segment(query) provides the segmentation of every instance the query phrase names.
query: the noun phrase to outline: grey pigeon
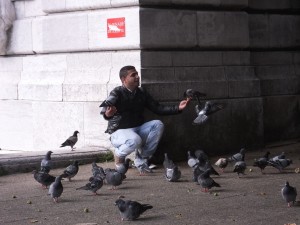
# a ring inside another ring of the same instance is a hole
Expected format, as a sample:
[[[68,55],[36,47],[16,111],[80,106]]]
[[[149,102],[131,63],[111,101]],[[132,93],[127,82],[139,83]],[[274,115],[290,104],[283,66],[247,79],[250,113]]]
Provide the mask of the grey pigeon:
[[[204,158],[206,156],[202,155],[199,155],[198,158],[198,166],[200,170],[205,171],[210,168],[211,170],[210,169],[210,174],[218,175],[218,176],[220,175],[213,167],[209,161]]]
[[[52,168],[51,154],[53,153],[52,151],[48,151],[43,159],[42,158],[41,165],[41,169],[39,169],[43,172],[49,173]]]
[[[189,166],[189,167],[194,168],[199,164],[199,160],[195,157],[194,157],[190,151],[187,152],[188,157],[188,161],[187,162]]]
[[[201,157],[206,161],[210,160],[209,159],[208,155],[202,150],[196,150],[194,153],[195,156],[198,160],[200,156]]]
[[[279,159],[275,161],[271,160],[268,161],[268,164],[279,170],[281,172],[283,172],[283,168],[284,169],[290,165],[292,164],[292,160],[290,159]]]
[[[211,115],[216,113],[217,112],[221,110],[225,107],[225,104],[221,103],[214,103],[210,101],[207,101],[202,109],[200,109],[200,105],[196,105],[195,108],[197,115],[196,119],[194,119],[193,124],[196,125],[200,125],[206,122]]]
[[[107,184],[112,185],[112,188],[110,189],[114,189],[113,190],[117,188],[117,186],[121,185],[123,180],[123,178],[122,174],[117,171],[114,169],[106,168],[105,170],[106,178],[105,176],[106,182]]]
[[[118,207],[121,217],[122,220],[134,220],[136,219],[147,210],[153,208],[153,206],[148,204],[142,204],[136,201],[127,200],[125,201],[121,199],[119,199],[115,201],[115,205]]]
[[[171,181],[169,182],[174,182],[178,181],[181,177],[181,172],[178,167],[168,156],[166,152],[163,164],[165,169],[165,176],[166,180]]]
[[[140,175],[144,175],[147,171],[147,173],[151,173],[153,172],[151,168],[149,168],[149,167],[146,160],[142,158],[142,156],[140,154],[138,149],[136,149],[135,152],[136,161],[142,162],[144,162],[138,165],[136,165],[137,168],[140,174]]]
[[[64,170],[63,175],[64,178],[68,178],[69,180],[70,182],[72,177],[73,178],[78,172],[79,170],[79,162],[76,160]]]
[[[77,131],[74,131],[73,135],[69,137],[66,141],[62,143],[60,147],[64,147],[69,146],[71,147],[71,151],[72,151],[76,148],[73,146],[77,143],[78,139],[78,135],[76,134],[80,133],[76,130]]]
[[[202,189],[202,191],[206,192],[213,187],[221,187],[220,185],[213,180],[210,176],[210,169],[208,169],[205,171],[200,175],[199,175],[197,180],[199,185],[201,185]]]
[[[296,201],[297,191],[295,187],[290,186],[288,180],[285,185],[282,189],[281,191],[282,197],[288,204],[288,207],[291,207],[291,202],[293,205]]]
[[[43,188],[47,188],[52,183],[55,181],[55,177],[45,172],[41,171],[33,170],[32,172],[34,176],[34,178],[38,183],[42,184],[42,186]]]
[[[90,177],[89,179],[89,183],[88,183],[84,186],[77,188],[75,189],[78,190],[86,190],[91,191],[94,195],[98,195],[97,191],[103,186],[103,179],[99,176],[95,177]]]
[[[268,163],[270,152],[268,151],[264,156],[256,160],[255,158],[253,166],[256,167],[260,168],[262,175],[263,173],[263,171],[265,168],[269,163]]]
[[[131,160],[128,158],[126,158],[124,162],[125,163],[121,163],[117,165],[119,166],[116,166],[116,170],[123,175],[123,179],[127,178],[126,177],[126,175],[125,175],[127,172],[129,168]]]
[[[202,97],[206,96],[206,94],[192,89],[187,89],[184,93],[184,95],[183,93],[184,98],[197,98],[198,103],[200,104],[200,97]]]
[[[239,174],[240,175],[241,174],[245,175],[245,173],[244,173],[246,169],[247,166],[246,165],[245,161],[241,160],[243,161],[238,161],[235,163],[233,172],[236,172],[240,178]]]
[[[100,166],[97,165],[96,162],[93,162],[92,165],[92,176],[95,177],[99,177],[103,180],[105,179],[106,175],[104,169]]]
[[[236,162],[244,160],[245,156],[246,149],[245,148],[241,148],[243,149],[240,149],[239,153],[237,153],[228,158],[228,161],[230,162],[234,161],[232,162]]]
[[[228,161],[227,158],[219,158],[215,163],[215,165],[219,167],[220,168],[223,173],[224,171],[224,170],[227,166],[228,165]]]
[[[51,196],[56,203],[58,202],[58,198],[60,197],[63,192],[63,186],[61,182],[62,178],[62,175],[61,175],[57,177],[56,177],[54,182],[50,185],[48,194],[51,195]]]
[[[270,161],[277,161],[279,159],[285,159],[286,158],[285,153],[286,152],[282,152],[282,153],[278,155],[273,157],[274,158],[270,158]]]
[[[110,95],[109,95],[106,100],[105,100],[101,103],[99,107],[103,107],[114,106],[116,103],[118,99],[118,96]]]
[[[202,168],[205,168],[203,167],[200,168],[199,166],[195,166],[197,167],[193,168],[193,178],[191,179],[195,182],[198,182],[198,176],[199,176],[206,171]]]

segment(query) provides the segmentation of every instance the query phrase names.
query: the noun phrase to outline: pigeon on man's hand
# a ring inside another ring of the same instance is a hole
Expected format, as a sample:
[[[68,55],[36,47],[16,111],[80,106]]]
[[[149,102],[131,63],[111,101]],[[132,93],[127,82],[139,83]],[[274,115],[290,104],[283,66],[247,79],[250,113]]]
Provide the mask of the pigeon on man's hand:
[[[53,153],[52,151],[48,151],[43,159],[42,158],[41,165],[41,169],[40,169],[42,172],[49,173],[52,168],[51,154]]]
[[[84,186],[77,188],[75,189],[78,190],[86,190],[91,191],[94,195],[98,195],[97,191],[103,186],[103,179],[99,176],[95,177],[90,177],[89,179],[89,183],[88,183]]]
[[[194,125],[200,125],[205,123],[212,114],[214,114],[219,111],[223,109],[224,109],[225,105],[224,103],[214,103],[210,101],[207,101],[202,109],[200,109],[200,105],[196,105],[195,108],[197,115],[193,122]]]
[[[45,172],[41,171],[33,170],[32,172],[34,176],[34,179],[39,183],[43,185],[41,186],[45,189],[55,181],[55,177]]]
[[[166,152],[164,155],[165,156],[163,164],[165,169],[165,177],[168,181],[173,182],[177,181],[179,180],[181,176],[181,172],[178,167],[168,156]]]
[[[136,201],[126,200],[125,201],[119,198],[119,199],[115,201],[115,205],[118,207],[120,215],[122,220],[134,220],[136,219],[147,210],[153,208],[153,206],[148,204],[142,204]]]
[[[295,187],[290,186],[288,180],[283,188],[282,187],[281,193],[284,200],[288,203],[288,207],[291,207],[291,202],[293,205],[296,201],[297,191]]]
[[[68,178],[69,181],[71,181],[71,177],[72,178],[78,173],[79,169],[79,162],[76,160],[64,170],[63,174],[63,178]]]
[[[71,151],[74,151],[75,147],[73,146],[77,143],[78,139],[78,133],[80,133],[76,130],[77,131],[74,131],[73,135],[69,137],[66,141],[62,143],[60,147],[70,146],[71,147]]]
[[[63,192],[63,186],[61,182],[62,178],[62,175],[61,175],[57,177],[56,177],[54,182],[50,185],[48,194],[52,197],[55,203],[58,203],[58,199],[61,195]]]

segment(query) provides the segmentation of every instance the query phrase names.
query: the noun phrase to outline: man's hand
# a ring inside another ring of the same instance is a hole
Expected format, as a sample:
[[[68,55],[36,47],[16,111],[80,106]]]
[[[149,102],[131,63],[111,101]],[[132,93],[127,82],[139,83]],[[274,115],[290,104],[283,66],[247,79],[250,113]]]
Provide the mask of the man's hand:
[[[109,118],[113,116],[114,116],[114,115],[117,111],[116,107],[114,106],[108,106],[105,112],[105,116]]]
[[[179,110],[182,111],[189,103],[191,99],[192,98],[187,98],[187,99],[180,102],[179,105]]]

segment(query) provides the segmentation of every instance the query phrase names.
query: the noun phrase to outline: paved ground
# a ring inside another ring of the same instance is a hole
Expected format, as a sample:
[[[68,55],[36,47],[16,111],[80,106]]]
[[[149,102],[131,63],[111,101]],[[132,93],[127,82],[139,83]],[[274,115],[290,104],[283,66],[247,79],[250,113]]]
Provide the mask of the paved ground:
[[[191,181],[192,172],[185,162],[179,164],[182,171],[182,179],[176,183],[169,183],[163,178],[163,168],[156,169],[153,174],[146,176],[138,176],[136,169],[129,169],[127,178],[117,190],[108,190],[108,186],[104,185],[99,191],[100,196],[93,196],[88,192],[74,189],[85,184],[91,173],[91,164],[81,166],[78,174],[72,182],[63,180],[64,191],[59,203],[55,204],[47,193],[33,178],[32,173],[15,174],[0,177],[0,224],[7,225],[25,224],[62,225],[87,223],[96,224],[162,224],[166,225],[185,224],[217,225],[234,224],[257,225],[261,224],[282,225],[290,223],[300,224],[300,202],[289,209],[286,203],[282,200],[280,191],[286,181],[300,190],[300,173],[295,173],[295,168],[300,167],[300,143],[295,143],[246,153],[246,161],[248,165],[247,174],[241,178],[232,172],[232,164],[227,167],[224,174],[213,178],[223,187],[212,189],[210,193],[201,192],[200,187]],[[121,221],[114,202],[122,194],[125,198],[153,205],[153,209],[147,211],[136,221]],[[288,158],[292,158],[294,162],[284,173],[280,173],[275,169],[271,167],[266,168],[265,175],[261,174],[259,169],[252,167],[253,159],[262,156],[268,149],[272,155],[285,151]],[[50,174],[59,175],[63,169],[53,169]],[[100,163],[104,168],[113,167],[113,163]],[[84,208],[89,208],[89,213],[84,212]],[[217,156],[210,160],[215,163]],[[248,169],[253,169],[252,173]]]

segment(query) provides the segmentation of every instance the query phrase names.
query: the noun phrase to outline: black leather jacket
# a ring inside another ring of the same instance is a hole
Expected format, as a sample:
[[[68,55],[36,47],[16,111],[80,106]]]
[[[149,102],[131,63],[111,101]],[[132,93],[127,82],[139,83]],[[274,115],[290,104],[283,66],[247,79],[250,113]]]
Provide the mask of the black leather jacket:
[[[107,99],[109,99],[117,109],[117,111],[115,115],[109,118],[105,116],[105,112],[106,108],[104,107],[100,114],[103,114],[104,119],[108,120],[108,126],[105,132],[110,134],[119,129],[123,129],[136,127],[142,125],[144,122],[144,115],[143,117],[145,107],[151,111],[159,115],[172,115],[180,113],[178,105],[161,105],[150,96],[143,88],[139,88],[133,92],[129,91],[126,87],[120,86],[113,89]]]

